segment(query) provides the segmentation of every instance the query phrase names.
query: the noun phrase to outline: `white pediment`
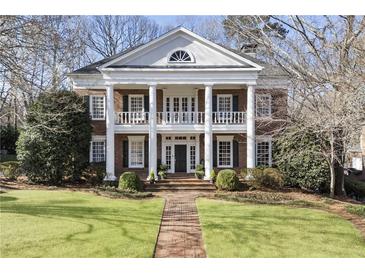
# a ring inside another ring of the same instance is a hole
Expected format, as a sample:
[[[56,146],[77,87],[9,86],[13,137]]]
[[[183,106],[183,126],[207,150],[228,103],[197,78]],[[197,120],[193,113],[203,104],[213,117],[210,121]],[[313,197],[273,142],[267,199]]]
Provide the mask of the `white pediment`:
[[[214,67],[237,67],[259,69],[262,67],[242,57],[191,32],[183,28],[179,28],[138,48],[104,65],[103,68],[112,67],[167,67],[181,66]],[[183,50],[192,55],[192,61],[180,63],[178,62],[170,63],[168,58],[175,50]]]

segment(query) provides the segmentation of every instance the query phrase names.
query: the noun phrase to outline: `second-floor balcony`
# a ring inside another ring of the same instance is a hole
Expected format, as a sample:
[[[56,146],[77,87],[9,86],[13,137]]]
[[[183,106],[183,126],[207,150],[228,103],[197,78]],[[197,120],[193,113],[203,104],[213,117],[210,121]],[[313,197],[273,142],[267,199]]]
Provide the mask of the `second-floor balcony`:
[[[157,124],[162,125],[201,125],[205,123],[205,112],[156,112],[156,120]],[[212,123],[218,125],[241,125],[246,124],[246,112],[233,111],[231,112],[212,112]],[[115,119],[115,123],[119,125],[130,125],[147,124],[149,123],[150,113],[148,112],[116,112]]]

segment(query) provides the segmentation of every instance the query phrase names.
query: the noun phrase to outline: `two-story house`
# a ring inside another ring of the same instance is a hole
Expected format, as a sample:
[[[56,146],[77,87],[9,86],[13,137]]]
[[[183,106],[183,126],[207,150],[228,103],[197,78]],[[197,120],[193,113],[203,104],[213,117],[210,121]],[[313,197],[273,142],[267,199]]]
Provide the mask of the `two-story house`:
[[[256,129],[255,116],[259,119],[271,119],[276,97],[286,98],[288,82],[283,72],[248,55],[238,53],[216,44],[184,28],[179,27],[147,43],[82,68],[71,73],[74,89],[87,100],[93,125],[93,134],[90,149],[90,162],[106,162],[107,180],[114,180],[123,172],[127,170],[139,171],[147,176],[150,170],[157,172],[158,164],[167,164],[169,173],[183,172],[192,173],[200,162],[205,168],[205,179],[209,179],[212,168],[252,168],[258,165],[272,165],[271,136],[264,130]]]

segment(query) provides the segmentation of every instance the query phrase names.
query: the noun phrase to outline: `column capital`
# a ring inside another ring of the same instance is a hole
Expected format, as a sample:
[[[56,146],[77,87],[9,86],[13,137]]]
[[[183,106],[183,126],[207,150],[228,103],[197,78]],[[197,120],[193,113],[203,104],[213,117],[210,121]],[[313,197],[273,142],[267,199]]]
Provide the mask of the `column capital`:
[[[214,85],[214,83],[204,83],[204,86],[207,87],[213,87]]]
[[[153,82],[151,83],[149,83],[148,86],[151,87],[156,87],[157,85],[157,83]]]

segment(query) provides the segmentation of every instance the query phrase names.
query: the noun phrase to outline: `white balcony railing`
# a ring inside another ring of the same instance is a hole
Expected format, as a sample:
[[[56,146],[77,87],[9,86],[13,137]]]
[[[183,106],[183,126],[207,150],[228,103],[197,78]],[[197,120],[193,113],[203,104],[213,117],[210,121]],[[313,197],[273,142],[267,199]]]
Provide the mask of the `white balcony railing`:
[[[156,112],[156,120],[157,124],[204,124],[205,120],[205,112]],[[246,112],[213,112],[212,121],[213,124],[246,124]],[[116,112],[115,119],[116,124],[148,124],[149,120],[149,112]]]

